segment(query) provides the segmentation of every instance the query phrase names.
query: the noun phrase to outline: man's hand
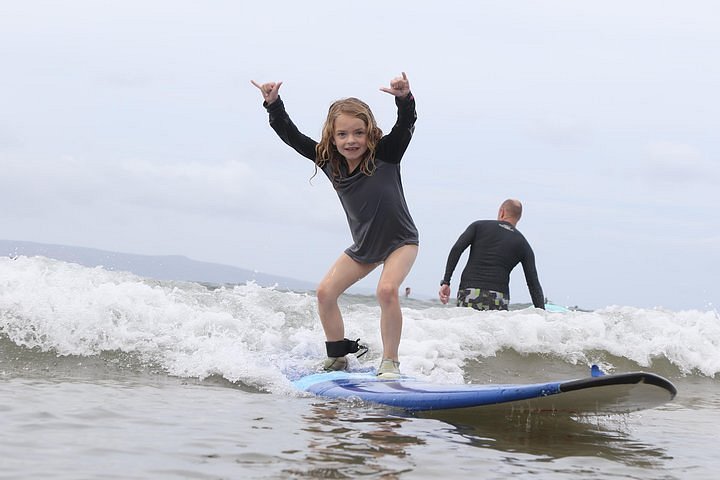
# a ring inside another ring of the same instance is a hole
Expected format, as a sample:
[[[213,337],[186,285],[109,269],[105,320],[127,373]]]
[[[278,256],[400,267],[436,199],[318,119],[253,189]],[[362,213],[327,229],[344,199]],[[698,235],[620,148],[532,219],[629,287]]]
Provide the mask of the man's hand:
[[[442,304],[447,304],[449,300],[451,292],[451,289],[449,285],[445,284],[440,287],[439,294],[439,298]]]

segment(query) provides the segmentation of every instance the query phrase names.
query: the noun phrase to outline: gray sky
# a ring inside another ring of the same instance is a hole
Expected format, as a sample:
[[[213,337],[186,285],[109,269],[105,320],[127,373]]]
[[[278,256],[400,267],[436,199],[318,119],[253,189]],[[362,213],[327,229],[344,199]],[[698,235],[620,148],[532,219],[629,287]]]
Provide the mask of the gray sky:
[[[338,97],[357,96],[369,103],[385,132],[396,119],[393,98],[378,89],[404,70],[417,100],[418,124],[402,165],[406,197],[421,234],[421,252],[406,283],[419,295],[435,296],[450,246],[472,220],[495,217],[499,203],[508,196],[522,199],[526,211],[519,227],[535,249],[541,282],[548,297],[557,303],[595,308],[610,305],[688,309],[718,308],[720,257],[720,150],[717,134],[720,115],[720,4],[712,1],[566,1],[384,2],[292,1],[260,2],[214,1],[0,1],[0,238],[72,245],[143,254],[175,254],[316,282],[351,241],[342,209],[328,181],[320,175],[311,180],[313,165],[283,144],[269,128],[259,93],[249,81],[284,81],[281,94],[294,121],[307,134],[317,139],[328,105]],[[511,279],[512,301],[530,301],[520,265]],[[360,284],[373,289],[378,272]],[[453,277],[456,287],[465,256]]]

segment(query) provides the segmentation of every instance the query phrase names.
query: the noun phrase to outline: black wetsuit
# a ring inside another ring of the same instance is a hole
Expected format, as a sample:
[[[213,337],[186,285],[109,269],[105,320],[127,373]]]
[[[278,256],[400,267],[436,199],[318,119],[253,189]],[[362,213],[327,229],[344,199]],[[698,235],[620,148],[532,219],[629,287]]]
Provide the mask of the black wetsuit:
[[[462,273],[458,291],[468,288],[476,288],[501,292],[509,297],[509,274],[518,263],[522,263],[525,276],[533,304],[536,308],[544,308],[544,295],[538,279],[533,250],[523,235],[508,222],[492,220],[481,220],[471,224],[459,238],[449,253],[443,282],[448,284],[461,255],[469,245],[471,249],[466,266]]]
[[[405,200],[400,173],[400,162],[413,134],[416,117],[415,102],[412,93],[401,99],[397,97],[398,118],[390,133],[384,136],[377,144],[375,160],[376,168],[372,175],[364,175],[359,168],[350,173],[343,158],[340,167],[340,178],[333,178],[329,161],[321,169],[333,183],[346,215],[354,243],[344,252],[360,263],[375,263],[384,261],[394,250],[404,245],[419,243],[418,232],[410,214]],[[289,118],[282,101],[279,97],[274,103],[266,105],[271,126],[282,140],[302,155],[315,162],[317,142],[301,133]]]

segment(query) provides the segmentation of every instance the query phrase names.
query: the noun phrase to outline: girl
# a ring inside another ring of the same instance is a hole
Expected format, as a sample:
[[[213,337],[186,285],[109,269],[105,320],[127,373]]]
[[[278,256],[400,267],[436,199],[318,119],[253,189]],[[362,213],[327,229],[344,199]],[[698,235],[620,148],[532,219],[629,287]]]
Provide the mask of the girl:
[[[319,143],[301,133],[290,119],[279,96],[281,82],[251,83],[261,90],[271,127],[285,143],[315,163],[315,169],[321,169],[332,182],[346,214],[354,243],[336,260],[317,288],[319,314],[326,337],[327,359],[324,364],[325,370],[341,370],[347,366],[346,355],[364,348],[355,341],[345,338],[344,325],[337,300],[344,291],[382,264],[383,268],[377,287],[376,293],[381,309],[381,333],[383,353],[378,375],[385,377],[399,377],[398,351],[402,327],[402,316],[398,294],[399,288],[411,269],[418,252],[419,237],[404,197],[399,164],[413,134],[416,117],[414,97],[411,92],[407,75],[403,72],[401,77],[394,78],[388,87],[379,89],[394,96],[398,111],[397,120],[390,133],[383,136],[368,105],[355,98],[340,99],[330,106]]]

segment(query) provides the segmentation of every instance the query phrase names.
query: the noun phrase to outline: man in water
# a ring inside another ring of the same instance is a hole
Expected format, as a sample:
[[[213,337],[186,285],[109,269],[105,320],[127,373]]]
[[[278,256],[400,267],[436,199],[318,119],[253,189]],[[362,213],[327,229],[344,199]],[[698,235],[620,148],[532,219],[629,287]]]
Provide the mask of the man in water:
[[[544,308],[544,296],[537,274],[534,253],[526,239],[516,228],[522,214],[522,205],[519,200],[509,199],[503,202],[499,209],[497,220],[481,220],[473,222],[458,239],[450,251],[447,261],[446,268],[439,292],[440,302],[447,304],[451,294],[450,279],[462,253],[470,246],[470,254],[466,265],[462,273],[457,296],[457,306],[471,307],[480,310],[508,310],[509,302],[509,283],[510,273],[518,263],[522,263],[523,269],[533,304],[537,308]]]

